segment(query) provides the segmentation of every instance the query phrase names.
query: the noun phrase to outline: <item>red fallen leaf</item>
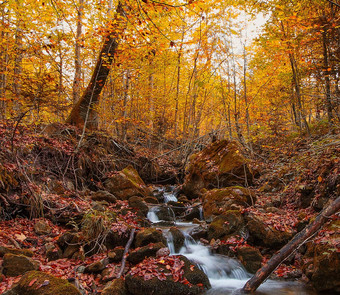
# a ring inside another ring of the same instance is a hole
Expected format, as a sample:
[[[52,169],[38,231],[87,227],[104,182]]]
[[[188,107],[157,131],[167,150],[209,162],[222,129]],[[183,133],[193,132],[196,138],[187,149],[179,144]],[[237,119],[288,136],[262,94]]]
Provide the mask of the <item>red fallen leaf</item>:
[[[203,287],[203,284],[201,283],[195,284],[199,287]]]
[[[187,279],[183,279],[182,283],[186,285],[190,284],[190,283]]]
[[[166,265],[166,269],[170,270],[169,269],[172,267],[170,265]]]
[[[37,280],[37,279],[33,279],[28,285],[30,288]]]
[[[194,271],[194,267],[196,267],[194,265],[190,265],[190,270],[193,271]]]

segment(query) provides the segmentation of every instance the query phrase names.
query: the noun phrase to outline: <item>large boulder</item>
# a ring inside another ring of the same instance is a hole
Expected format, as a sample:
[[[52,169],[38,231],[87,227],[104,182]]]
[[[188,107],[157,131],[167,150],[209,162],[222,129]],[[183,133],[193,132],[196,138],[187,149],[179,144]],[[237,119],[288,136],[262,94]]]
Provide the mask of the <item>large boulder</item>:
[[[3,294],[4,295],[55,295],[59,294],[68,295],[81,295],[80,291],[73,285],[68,282],[67,280],[55,277],[51,275],[38,271],[31,271],[27,272],[13,288]]]
[[[129,166],[124,169],[111,175],[104,183],[104,185],[107,191],[115,196],[121,200],[127,200],[133,196],[140,196],[142,197],[151,196],[152,194],[151,190],[148,188],[140,177],[138,173],[132,166]]]
[[[245,188],[238,186],[234,186],[232,187],[223,188],[219,189],[215,189],[205,192],[202,197],[203,201],[203,210],[205,219],[213,218],[211,217],[216,216],[223,214],[229,210],[234,210],[238,208],[245,208],[250,206],[254,204],[256,200],[254,195],[250,189]]]
[[[195,198],[201,195],[201,190],[204,188],[211,189],[219,187],[227,187],[229,186],[251,184],[253,180],[253,176],[248,165],[248,161],[241,153],[241,148],[237,143],[232,141],[222,140],[212,144],[198,153],[191,156],[189,164],[186,168],[186,177],[182,189],[185,195],[189,198]]]
[[[279,230],[275,228],[275,225],[267,222],[265,217],[258,214],[251,213],[246,216],[247,228],[249,232],[249,238],[253,243],[257,245],[264,246],[272,248],[279,248],[285,244],[294,236],[296,232],[291,229],[287,228],[283,230]],[[270,221],[270,217],[268,220]]]
[[[2,265],[3,269],[3,273],[7,276],[16,276],[21,275],[28,271],[34,270],[38,270],[39,268],[39,262],[34,260],[33,259],[26,256],[21,255],[9,254],[5,254],[3,258],[3,263]]]
[[[136,234],[135,243],[136,247],[140,247],[145,246],[151,243],[157,243],[162,242],[160,243],[166,244],[166,240],[161,230],[158,230],[154,228],[147,228],[140,231]]]
[[[340,220],[335,220],[323,229],[324,237],[322,233],[313,241],[307,243],[307,251],[304,257],[303,271],[310,280],[312,284],[318,291],[322,292],[326,291],[330,294],[338,294],[340,291],[340,259],[339,244],[340,234],[339,230],[340,224]]]
[[[128,199],[128,203],[130,207],[137,211],[137,213],[141,215],[142,216],[146,217],[149,210],[149,209],[146,203],[143,198],[137,196],[133,196]]]
[[[227,236],[238,234],[244,224],[243,216],[242,215],[239,211],[235,210],[229,210],[231,211],[227,211],[224,215],[222,215],[215,217],[211,223],[208,228],[208,238],[209,240],[214,239],[226,239],[229,237]]]
[[[243,245],[243,246],[237,248],[237,257],[241,262],[248,272],[253,273],[254,273],[259,269],[261,268],[262,264],[263,257],[258,249],[247,245]]]
[[[151,295],[155,294],[160,295],[193,295],[202,293],[205,290],[210,288],[210,283],[208,278],[205,273],[183,256],[172,256],[170,257],[150,258],[145,260],[130,270],[130,271],[126,277],[126,286],[129,292],[133,295],[137,295],[141,294],[146,295]]]
[[[101,293],[101,295],[126,295],[127,293],[125,285],[125,281],[121,278],[117,279],[115,279],[111,281],[108,283],[107,284]]]

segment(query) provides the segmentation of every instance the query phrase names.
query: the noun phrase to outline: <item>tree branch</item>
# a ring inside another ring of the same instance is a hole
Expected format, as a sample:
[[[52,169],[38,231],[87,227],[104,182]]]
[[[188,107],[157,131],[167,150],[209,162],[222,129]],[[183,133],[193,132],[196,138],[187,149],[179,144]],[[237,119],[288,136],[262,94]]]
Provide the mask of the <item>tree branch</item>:
[[[340,7],[340,4],[337,3],[333,1],[329,0],[327,0],[328,2],[338,7]]]

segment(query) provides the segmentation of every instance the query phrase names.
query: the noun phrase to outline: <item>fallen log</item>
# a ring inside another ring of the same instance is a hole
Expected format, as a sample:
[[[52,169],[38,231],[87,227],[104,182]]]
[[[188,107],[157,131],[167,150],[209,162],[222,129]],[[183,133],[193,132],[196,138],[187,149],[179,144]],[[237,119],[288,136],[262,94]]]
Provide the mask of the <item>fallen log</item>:
[[[304,228],[302,231],[295,235],[293,239],[287,244],[265,264],[262,268],[258,270],[252,278],[248,280],[242,290],[243,293],[250,293],[254,292],[269,275],[275,270],[277,266],[299,247],[303,244],[314,234],[322,227],[325,222],[329,220],[330,216],[336,213],[340,210],[340,197],[339,197],[334,201],[319,214],[314,221],[314,222]]]

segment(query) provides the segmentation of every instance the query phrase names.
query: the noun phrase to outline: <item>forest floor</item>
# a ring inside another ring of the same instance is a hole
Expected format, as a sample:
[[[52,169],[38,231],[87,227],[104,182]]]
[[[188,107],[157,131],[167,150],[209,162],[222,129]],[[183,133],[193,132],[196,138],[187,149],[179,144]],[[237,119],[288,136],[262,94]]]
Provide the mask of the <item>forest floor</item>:
[[[85,294],[98,294],[108,281],[117,275],[121,267],[121,261],[111,261],[105,266],[109,270],[106,274],[95,272],[75,272],[78,266],[87,266],[108,256],[108,250],[91,255],[82,252],[79,257],[52,259],[47,254],[46,244],[55,246],[67,230],[77,231],[83,235],[91,235],[84,231],[84,218],[91,213],[94,220],[93,207],[99,205],[91,198],[92,192],[103,190],[103,181],[113,173],[132,164],[146,183],[150,183],[157,179],[181,182],[175,177],[182,173],[181,162],[174,162],[173,154],[155,159],[155,153],[142,147],[132,146],[111,138],[103,132],[94,132],[82,137],[80,131],[72,127],[61,125],[44,128],[40,126],[24,126],[9,122],[0,122],[0,266],[3,261],[1,247],[32,251],[33,259],[39,262],[39,270],[50,274],[77,282],[81,287]],[[338,129],[333,133],[317,130],[312,137],[291,136],[265,138],[254,143],[251,165],[256,180],[252,188],[256,193],[257,199],[256,204],[246,210],[262,217],[266,223],[278,230],[300,230],[312,220],[332,199],[340,194],[340,134]],[[119,200],[114,203],[106,205],[106,212],[110,211],[114,217],[98,218],[103,226],[127,238],[131,228],[142,229],[145,225],[139,215],[129,207],[128,201]],[[331,243],[337,253],[340,253],[340,241],[335,237],[339,232],[326,226],[313,237],[313,243]],[[284,262],[275,272],[275,276],[289,279],[300,269],[304,258]],[[8,276],[0,273],[0,294],[12,287],[22,276]],[[267,261],[277,249],[266,249],[261,244],[259,248]],[[43,222],[46,232],[40,230],[36,224]],[[244,241],[234,241],[229,242],[236,246]],[[333,220],[339,220],[339,215],[334,215]],[[273,208],[271,212],[262,208]],[[53,248],[50,253],[58,251]],[[129,262],[125,268],[129,269]]]

